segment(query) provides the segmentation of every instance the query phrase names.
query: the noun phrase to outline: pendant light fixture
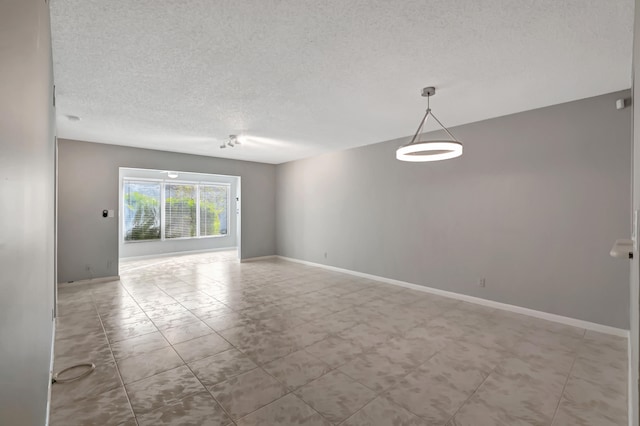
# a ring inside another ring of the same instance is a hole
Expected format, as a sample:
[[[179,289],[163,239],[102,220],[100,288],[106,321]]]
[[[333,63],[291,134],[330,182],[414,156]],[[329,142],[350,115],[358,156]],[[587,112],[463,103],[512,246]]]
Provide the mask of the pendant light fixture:
[[[425,87],[422,92],[422,96],[427,98],[427,110],[417,130],[410,143],[399,147],[396,152],[396,157],[398,160],[412,162],[423,162],[445,160],[455,158],[462,155],[463,149],[462,145],[437,118],[431,111],[429,101],[431,96],[436,95],[435,87]],[[449,136],[452,140],[435,140],[421,141],[421,133],[426,122],[430,115]]]

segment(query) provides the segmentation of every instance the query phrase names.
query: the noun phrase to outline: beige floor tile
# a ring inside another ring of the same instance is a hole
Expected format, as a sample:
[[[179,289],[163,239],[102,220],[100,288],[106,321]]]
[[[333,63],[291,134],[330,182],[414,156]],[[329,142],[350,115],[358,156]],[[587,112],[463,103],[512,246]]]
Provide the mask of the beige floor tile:
[[[259,364],[262,365],[290,354],[300,349],[292,339],[276,334],[266,334],[257,339],[249,344],[237,346],[254,361]]]
[[[352,327],[358,324],[358,322],[354,320],[348,319],[344,319],[339,313],[337,314],[329,315],[329,316],[315,320],[308,324],[318,325],[319,329],[324,331],[330,334],[336,334],[344,330]]]
[[[190,363],[189,366],[194,373],[205,386],[209,387],[257,367],[257,365],[246,356],[236,349],[231,349],[215,355]]]
[[[520,330],[515,330],[509,327],[496,324],[488,328],[478,330],[466,335],[461,339],[467,342],[473,343],[486,348],[501,351],[508,350],[521,341],[526,334]]]
[[[311,382],[295,391],[295,394],[331,422],[338,423],[346,419],[361,408],[376,396],[374,392],[355,381],[339,371],[333,371]]]
[[[260,325],[273,332],[281,333],[286,330],[301,326],[307,322],[306,320],[299,318],[289,314],[282,314],[282,315],[271,317],[267,319],[259,321]]]
[[[363,352],[368,350],[380,344],[387,342],[391,338],[395,335],[385,331],[383,331],[368,324],[359,324],[355,326],[342,331],[336,334],[338,337],[351,342],[361,348]]]
[[[151,333],[125,340],[120,341],[112,344],[111,347],[114,357],[118,360],[139,355],[169,346],[169,344],[159,331]]]
[[[443,356],[442,358],[432,359],[398,382],[396,386],[384,394],[398,405],[434,424],[444,424],[462,405],[484,380],[488,374],[485,370],[466,364],[466,362],[453,359]]]
[[[581,358],[589,359],[603,363],[617,363],[624,362],[627,358],[627,347],[626,343],[621,337],[606,335],[599,333],[588,331],[582,343],[578,348],[578,353]]]
[[[274,401],[287,393],[286,389],[276,380],[260,368],[257,368],[240,375],[229,379],[214,386],[209,388],[211,393],[233,419],[238,419]]]
[[[331,424],[320,415],[293,394],[289,394],[263,407],[244,417],[235,423],[239,426],[287,425],[294,426],[330,426]]]
[[[549,425],[559,402],[566,379],[564,375],[548,370],[536,373],[528,368],[527,364],[509,360],[510,365],[503,370],[510,372],[507,376],[497,372],[490,375],[482,385],[456,415],[454,424],[459,425],[483,424]]]
[[[604,412],[600,412],[596,410],[583,410],[582,407],[578,407],[564,399],[563,399],[554,418],[552,426],[627,426],[628,422],[626,416],[617,415]]]
[[[447,367],[455,364],[476,370],[486,377],[494,368],[502,363],[508,357],[508,353],[501,349],[492,348],[488,348],[476,343],[470,342],[462,339],[447,346],[431,358],[428,364],[433,366],[440,365]]]
[[[366,352],[386,357],[398,363],[416,367],[430,359],[434,355],[446,345],[442,342],[436,343],[431,342],[421,339],[409,339],[402,337],[393,337],[385,342],[374,347]]]
[[[578,335],[566,334],[560,333],[546,329],[535,329],[535,330],[528,332],[524,338],[525,340],[551,352],[555,353],[559,351],[570,352],[568,353],[576,354],[582,345],[583,341],[582,337]]]
[[[227,350],[233,347],[224,339],[215,333],[212,333],[207,335],[190,340],[174,345],[174,348],[185,362],[189,363]]]
[[[532,364],[540,366],[542,368],[568,373],[572,366],[576,356],[576,352],[563,346],[541,345],[539,342],[535,343],[526,339],[514,345],[511,349],[513,356],[527,361]]]
[[[80,337],[92,333],[102,333],[102,324],[95,308],[93,311],[76,313],[61,317],[56,320],[56,340]]]
[[[184,310],[171,313],[163,315],[153,316],[150,315],[150,317],[159,330],[164,330],[177,327],[199,322],[199,318],[184,308]]]
[[[610,424],[627,425],[627,389],[622,386],[618,385],[612,387],[605,384],[598,383],[575,377],[570,377],[566,385],[561,404],[559,409],[562,413],[561,418],[571,418],[583,421],[589,421],[592,419],[602,419],[602,424]],[[558,419],[555,424],[560,424]]]
[[[209,327],[216,331],[220,331],[245,325],[250,324],[255,322],[250,318],[234,312],[208,317],[203,320]]]
[[[198,322],[194,322],[179,326],[165,329],[162,329],[161,332],[167,340],[173,345],[190,340],[213,333],[213,330],[203,322],[198,320]]]
[[[146,296],[134,297],[142,309],[146,311],[147,309],[154,308],[165,305],[171,305],[175,303],[175,299],[165,294],[160,294],[155,296],[151,297]]]
[[[571,370],[571,376],[581,378],[589,381],[598,383],[613,388],[617,388],[621,394],[627,391],[626,383],[628,376],[628,363],[624,360],[610,360],[599,361],[583,358],[580,354],[575,361]]]
[[[148,320],[148,316],[136,305],[135,307],[120,309],[115,309],[106,314],[104,313],[101,314],[102,323],[107,331],[113,329],[120,328],[128,324],[143,322]]]
[[[419,328],[419,331],[416,337],[427,336],[435,340],[436,338],[445,339],[449,342],[460,338],[468,332],[466,330],[453,320],[440,316],[438,316],[428,321],[423,327]],[[413,328],[403,335],[407,338],[413,337],[408,334]]]
[[[111,329],[106,329],[107,335],[111,343],[116,342],[151,333],[158,331],[155,325],[148,319],[138,321],[122,325]]]
[[[202,320],[205,320],[210,318],[217,317],[233,313],[235,312],[225,305],[221,303],[218,304],[202,307],[190,309],[191,312]]]
[[[350,361],[362,353],[361,347],[352,342],[335,336],[334,335],[305,348],[306,351],[323,361],[333,368],[336,368]]]
[[[156,306],[150,306],[144,310],[146,315],[153,321],[156,320],[161,321],[162,318],[171,316],[172,315],[189,313],[189,310],[185,308],[180,304],[174,300],[174,303],[164,305]]]
[[[50,426],[112,426],[119,425],[125,422],[133,422],[135,425],[135,419],[125,391],[123,387],[119,386],[114,389],[89,397],[78,400],[52,406],[50,421]]]
[[[135,415],[140,416],[163,407],[179,401],[188,396],[205,390],[201,383],[192,373],[187,366],[183,366],[169,370],[139,381],[126,385],[127,390]]]
[[[124,383],[128,384],[180,366],[184,364],[184,362],[172,347],[166,347],[148,352],[135,356],[122,359],[118,361],[118,366]]]
[[[412,371],[415,367],[409,364],[394,361],[387,357],[374,354],[363,354],[339,368],[340,371],[372,390],[379,393],[397,384],[401,379]]]
[[[286,386],[289,390],[293,390],[329,372],[331,369],[328,365],[304,350],[300,350],[284,357],[266,364],[262,367],[270,374]]]
[[[167,405],[155,411],[142,415],[138,417],[138,425],[143,426],[221,426],[233,425],[233,423],[220,406],[212,397],[208,392],[201,392],[186,397],[176,402]]]
[[[274,333],[262,327],[256,321],[252,321],[245,324],[219,331],[218,332],[219,334],[233,345],[237,347],[251,347],[256,345],[269,334],[274,335]]]
[[[343,426],[430,426],[425,421],[392,402],[388,399],[384,397],[378,397],[340,424]]]

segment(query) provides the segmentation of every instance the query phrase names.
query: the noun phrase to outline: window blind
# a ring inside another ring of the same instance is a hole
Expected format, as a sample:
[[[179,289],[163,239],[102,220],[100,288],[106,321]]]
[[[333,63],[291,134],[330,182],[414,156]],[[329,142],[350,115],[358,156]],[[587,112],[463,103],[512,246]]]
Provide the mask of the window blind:
[[[165,186],[165,229],[164,231],[166,239],[177,238],[188,238],[196,236],[197,215],[196,210],[197,199],[196,198],[196,185],[186,184],[167,184]]]
[[[227,235],[228,219],[227,211],[229,186],[215,185],[199,185],[200,217],[200,236],[208,236]]]
[[[156,240],[161,238],[160,218],[161,192],[161,187],[160,183],[125,180],[123,189],[124,195],[124,241]]]

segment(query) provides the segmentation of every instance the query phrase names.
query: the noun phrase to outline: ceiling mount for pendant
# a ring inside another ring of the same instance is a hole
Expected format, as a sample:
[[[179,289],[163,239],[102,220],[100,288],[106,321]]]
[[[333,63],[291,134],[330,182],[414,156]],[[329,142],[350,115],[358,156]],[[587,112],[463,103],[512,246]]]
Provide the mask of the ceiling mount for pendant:
[[[226,143],[224,142],[221,144],[219,148],[223,149],[227,147],[227,146],[232,148],[237,145],[241,145],[241,143],[240,138],[236,135],[231,134],[233,135],[229,135],[229,137]]]
[[[436,91],[435,87],[429,86],[422,89],[422,96],[427,98],[427,110],[411,142],[398,148],[396,152],[396,158],[401,161],[416,162],[438,161],[455,158],[462,155],[463,150],[463,146],[437,118],[432,112],[430,106],[430,97],[435,95]],[[452,140],[438,140],[420,141],[421,133],[427,120],[430,114],[438,124],[447,134]]]
[[[422,92],[422,96],[425,97],[435,96],[436,91],[435,87],[431,86],[423,88]]]

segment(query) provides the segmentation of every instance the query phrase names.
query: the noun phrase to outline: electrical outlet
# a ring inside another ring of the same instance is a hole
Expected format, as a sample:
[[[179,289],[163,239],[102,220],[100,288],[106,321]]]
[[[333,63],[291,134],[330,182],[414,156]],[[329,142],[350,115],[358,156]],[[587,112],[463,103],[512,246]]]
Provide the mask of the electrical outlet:
[[[483,287],[483,289],[486,285],[485,278],[482,278],[478,280],[478,285],[479,287]]]

